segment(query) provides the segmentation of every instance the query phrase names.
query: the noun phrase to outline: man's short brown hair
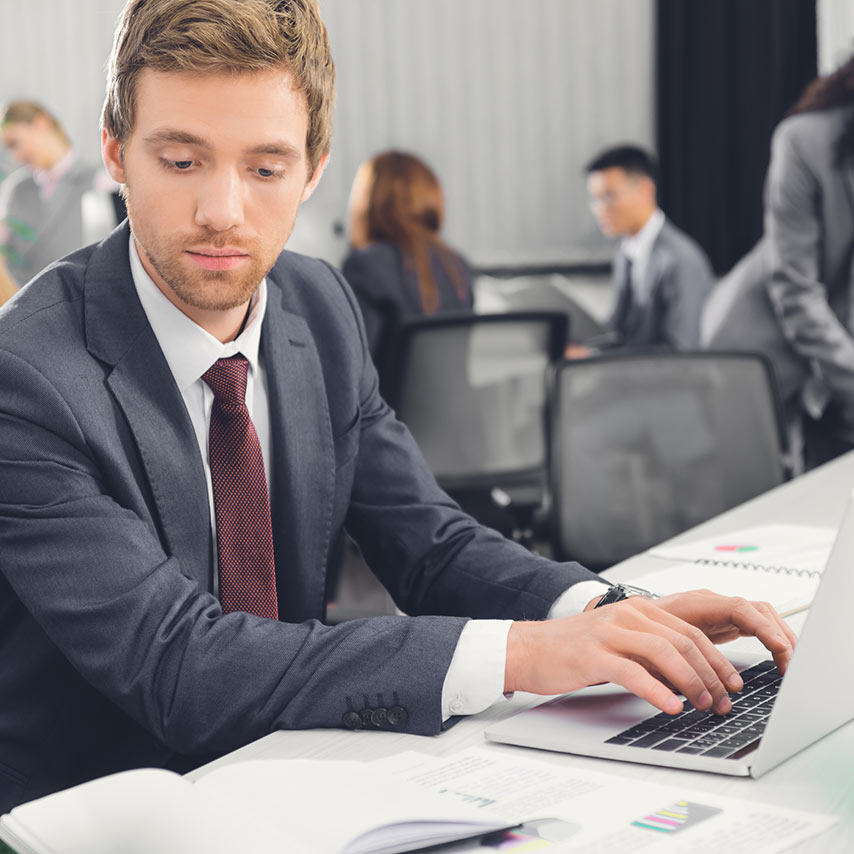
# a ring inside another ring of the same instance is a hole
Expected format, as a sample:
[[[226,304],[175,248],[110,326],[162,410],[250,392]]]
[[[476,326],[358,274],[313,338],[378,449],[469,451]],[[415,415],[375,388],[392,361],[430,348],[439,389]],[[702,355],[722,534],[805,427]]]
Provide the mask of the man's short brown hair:
[[[138,75],[144,67],[163,72],[236,73],[282,68],[290,73],[297,89],[305,96],[309,119],[306,147],[311,174],[329,148],[332,135],[334,96],[334,68],[326,29],[320,17],[316,0],[128,0],[117,27],[109,65],[106,96],[102,117],[102,127],[123,145],[132,131],[135,115],[135,100]]]

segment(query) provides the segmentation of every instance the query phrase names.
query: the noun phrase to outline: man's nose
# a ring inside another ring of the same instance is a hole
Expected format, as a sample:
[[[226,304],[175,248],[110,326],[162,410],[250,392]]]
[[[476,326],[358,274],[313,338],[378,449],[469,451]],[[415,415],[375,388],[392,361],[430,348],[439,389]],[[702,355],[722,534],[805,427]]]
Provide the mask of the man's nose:
[[[212,172],[206,178],[202,186],[198,197],[195,221],[197,225],[205,226],[215,231],[225,231],[244,224],[244,210],[243,185],[236,171],[223,169]]]

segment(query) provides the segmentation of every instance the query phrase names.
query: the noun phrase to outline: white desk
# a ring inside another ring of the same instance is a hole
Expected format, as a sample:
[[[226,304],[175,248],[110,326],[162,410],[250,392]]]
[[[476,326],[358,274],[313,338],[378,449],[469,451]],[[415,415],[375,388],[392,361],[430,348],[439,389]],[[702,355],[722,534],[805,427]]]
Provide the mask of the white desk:
[[[803,854],[851,854],[854,850],[854,724],[849,723],[757,780],[659,768],[538,751],[536,758],[553,763],[571,763],[576,767],[671,785],[678,781],[694,789],[800,809],[833,814],[839,817],[839,824],[826,833],[791,850]],[[435,755],[445,755],[483,742],[482,732],[487,725],[541,700],[530,695],[518,695],[511,701],[499,704],[481,714],[463,720],[440,737],[424,737],[392,733],[336,730],[281,731],[270,735],[188,775],[194,778],[221,764],[253,758],[324,758],[370,760],[405,750],[416,750]],[[838,525],[854,483],[854,452],[738,507],[671,540],[677,544],[739,528],[770,522],[790,522],[819,525]],[[628,581],[643,572],[665,565],[661,559],[638,556],[611,568],[606,575]],[[525,749],[489,743],[486,749],[498,751],[521,751]]]

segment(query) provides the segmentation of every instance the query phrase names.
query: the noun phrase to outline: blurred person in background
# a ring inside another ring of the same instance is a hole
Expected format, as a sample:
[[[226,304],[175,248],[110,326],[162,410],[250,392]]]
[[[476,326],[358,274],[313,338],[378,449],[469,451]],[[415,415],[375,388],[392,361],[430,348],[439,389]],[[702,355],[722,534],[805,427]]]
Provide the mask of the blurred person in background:
[[[74,149],[60,122],[43,107],[32,101],[18,100],[7,104],[0,114],[0,137],[6,150],[20,167],[9,174],[0,185],[0,250],[8,273],[17,285],[22,286],[49,264],[88,242],[104,237],[116,224],[117,218],[110,193],[115,187],[102,170],[83,162]]]
[[[9,273],[1,254],[0,257],[0,307],[17,292],[17,286]]]
[[[747,348],[763,352],[772,362],[787,419],[794,466],[812,468],[854,447],[854,327],[852,295],[854,247],[854,55],[834,73],[813,80],[772,135],[770,163],[765,185],[765,221],[763,237],[720,283],[707,303],[703,319],[703,344],[714,349]]]
[[[586,167],[591,209],[603,233],[610,237],[621,237],[621,243],[614,262],[615,307],[610,320],[612,335],[606,345],[623,349],[650,349],[687,350],[699,347],[700,316],[703,303],[714,283],[713,273],[707,256],[697,243],[668,220],[657,204],[657,165],[652,155],[637,146],[623,145],[600,152]],[[581,358],[591,352],[586,347],[570,346],[567,355]]]
[[[420,159],[408,153],[390,150],[377,155],[359,166],[350,195],[348,218],[350,252],[342,265],[342,271],[355,292],[363,314],[370,350],[375,363],[382,365],[391,336],[402,320],[443,311],[471,310],[473,303],[472,274],[467,261],[440,238],[444,215],[443,191],[433,171]]]

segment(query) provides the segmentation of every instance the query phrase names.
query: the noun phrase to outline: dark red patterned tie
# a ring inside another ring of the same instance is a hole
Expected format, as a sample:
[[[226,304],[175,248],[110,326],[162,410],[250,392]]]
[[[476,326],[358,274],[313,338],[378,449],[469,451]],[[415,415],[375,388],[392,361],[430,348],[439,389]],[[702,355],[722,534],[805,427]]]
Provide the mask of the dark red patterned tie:
[[[260,444],[245,403],[248,361],[240,355],[218,360],[202,377],[214,394],[210,423],[209,456],[215,509],[219,560],[220,596],[223,612],[243,611],[274,619],[278,617],[273,543],[269,496]]]

